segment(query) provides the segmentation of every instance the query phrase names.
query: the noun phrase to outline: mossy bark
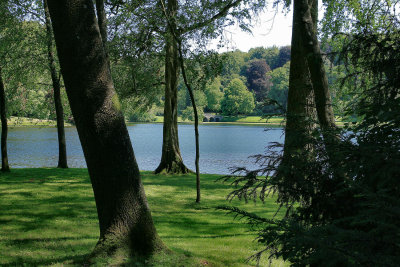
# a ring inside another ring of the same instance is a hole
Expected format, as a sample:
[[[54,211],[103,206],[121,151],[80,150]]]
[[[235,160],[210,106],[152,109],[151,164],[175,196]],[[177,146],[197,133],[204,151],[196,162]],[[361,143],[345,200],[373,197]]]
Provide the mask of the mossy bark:
[[[2,68],[0,65],[0,114],[2,130],[1,137],[1,156],[2,164],[1,171],[6,172],[10,171],[9,165],[8,163],[7,142],[8,128],[6,110],[6,109],[5,86],[2,77]]]
[[[45,19],[46,23],[47,38],[48,58],[49,70],[50,70],[53,87],[57,126],[58,142],[59,147],[58,168],[68,168],[67,159],[66,142],[65,138],[64,121],[64,113],[61,98],[61,90],[60,81],[57,76],[57,72],[56,68],[54,55],[53,50],[53,37],[51,25],[50,16],[47,3],[47,0],[44,0]]]
[[[155,171],[155,173],[187,173],[191,171],[184,165],[180,151],[178,133],[178,125],[177,121],[178,115],[178,111],[177,102],[178,104],[177,93],[178,81],[180,70],[178,51],[178,45],[173,34],[178,34],[171,31],[171,27],[176,28],[174,20],[178,8],[178,4],[177,0],[169,0],[167,4],[167,11],[171,24],[165,38],[166,40],[165,50],[166,54],[165,59],[165,94],[164,113],[163,138],[161,162]]]
[[[140,257],[145,257],[165,247],[157,234],[146,198],[139,171],[125,123],[114,88],[93,5],[93,0],[48,0],[49,6],[61,68],[64,79],[69,100],[87,165],[94,193],[98,215],[100,231],[100,238],[93,255],[105,253],[109,255],[120,249],[128,249],[130,254]]]

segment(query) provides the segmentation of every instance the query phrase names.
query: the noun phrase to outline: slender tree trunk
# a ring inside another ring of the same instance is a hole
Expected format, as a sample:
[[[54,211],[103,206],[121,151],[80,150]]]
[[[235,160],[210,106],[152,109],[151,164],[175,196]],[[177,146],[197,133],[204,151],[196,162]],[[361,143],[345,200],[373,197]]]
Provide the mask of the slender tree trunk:
[[[55,107],[57,124],[58,141],[59,149],[58,168],[68,168],[67,161],[66,142],[65,138],[64,121],[64,116],[62,104],[61,99],[61,90],[60,81],[57,76],[57,72],[54,58],[53,47],[53,38],[51,25],[50,16],[47,3],[47,0],[44,0],[45,18],[46,22],[47,38],[48,58],[48,62],[53,86]]]
[[[177,117],[178,119],[177,96],[177,90],[179,74],[180,70],[179,66],[178,45],[173,33],[171,29],[166,35],[166,44],[165,48],[166,52],[165,63],[165,94],[164,113],[163,136],[163,140],[161,161],[154,173],[188,173],[189,169],[184,164],[181,155],[179,145],[178,130]],[[176,28],[175,22],[172,20],[175,18],[178,7],[178,0],[169,0],[167,6],[168,17],[173,19],[169,22],[171,23],[171,27]]]
[[[194,96],[193,91],[187,79],[185,68],[183,60],[183,56],[181,42],[180,40],[176,40],[178,41],[178,46],[180,58],[180,62],[183,76],[185,84],[188,90],[194,113],[195,123],[195,133],[196,155],[195,159],[196,177],[196,203],[200,203],[201,198],[200,183],[199,159],[200,155],[199,146],[199,133],[198,129],[199,119],[198,115],[197,108]]]
[[[9,172],[10,170],[8,162],[7,145],[7,139],[8,129],[6,111],[5,87],[2,77],[2,69],[0,65],[0,114],[2,131],[1,136],[1,150],[2,164],[1,171],[5,172]]]
[[[114,89],[92,1],[88,0],[49,0],[48,2],[62,71],[70,104],[85,157],[94,193],[98,215],[100,230],[100,238],[94,252],[111,254],[118,249],[129,249],[129,254],[137,256],[147,256],[164,247],[155,229],[141,180],[140,175],[118,98]]]

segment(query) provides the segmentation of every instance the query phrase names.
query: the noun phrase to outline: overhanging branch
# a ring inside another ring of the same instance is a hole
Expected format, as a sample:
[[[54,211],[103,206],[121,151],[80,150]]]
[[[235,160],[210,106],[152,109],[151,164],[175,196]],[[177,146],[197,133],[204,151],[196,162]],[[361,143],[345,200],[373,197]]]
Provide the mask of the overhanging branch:
[[[223,8],[216,14],[212,17],[208,19],[194,24],[186,28],[181,29],[183,28],[178,29],[178,32],[182,34],[201,28],[206,26],[212,22],[227,15],[228,11],[232,8],[237,6],[244,0],[237,0],[235,1],[231,1]]]

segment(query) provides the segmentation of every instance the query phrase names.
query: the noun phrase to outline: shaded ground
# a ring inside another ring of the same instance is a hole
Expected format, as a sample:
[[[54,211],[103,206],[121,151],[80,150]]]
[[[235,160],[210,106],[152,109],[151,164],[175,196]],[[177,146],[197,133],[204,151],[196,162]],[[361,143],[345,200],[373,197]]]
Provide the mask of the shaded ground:
[[[97,216],[91,187],[86,169],[74,169],[62,170],[51,168],[39,169],[13,169],[10,174],[0,174],[0,265],[74,265],[79,265],[96,244],[98,236]],[[229,186],[214,182],[218,175],[202,175],[203,196],[201,205],[195,204],[195,175],[171,176],[153,175],[149,172],[143,172],[143,181],[157,229],[162,239],[171,250],[175,252],[174,255],[159,255],[152,261],[155,266],[195,266],[199,265],[218,266],[240,266],[255,265],[255,262],[246,263],[245,259],[262,248],[254,240],[254,236],[244,222],[234,219],[229,215],[215,209],[216,206],[226,204],[225,197],[230,190]],[[246,204],[237,202],[231,203],[265,216],[272,216],[277,208],[270,198],[265,204]],[[272,266],[284,266],[283,262],[274,262]],[[132,263],[132,259],[121,259],[123,261]],[[267,259],[263,260],[262,266],[267,264]]]

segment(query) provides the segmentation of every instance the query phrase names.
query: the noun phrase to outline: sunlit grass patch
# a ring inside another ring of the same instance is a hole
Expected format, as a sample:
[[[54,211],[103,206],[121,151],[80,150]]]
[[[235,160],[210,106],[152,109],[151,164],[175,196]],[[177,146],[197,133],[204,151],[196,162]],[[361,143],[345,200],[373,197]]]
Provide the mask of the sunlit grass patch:
[[[96,209],[91,186],[86,169],[67,169],[41,168],[39,169],[13,169],[11,173],[0,174],[0,265],[19,266],[25,264],[29,266],[44,265],[80,265],[96,244],[99,235]],[[247,258],[262,248],[254,241],[255,235],[243,221],[236,220],[222,211],[216,210],[216,206],[229,204],[225,199],[231,188],[227,185],[214,182],[219,176],[202,174],[202,204],[195,204],[195,175],[172,176],[168,175],[154,175],[149,172],[142,172],[142,178],[157,230],[163,241],[174,252],[170,254],[161,254],[149,259],[146,265],[163,266],[253,266],[255,262],[246,262]],[[247,204],[236,201],[230,204],[264,216],[272,216],[276,210],[276,205],[271,198],[264,203]],[[133,264],[134,259],[119,259],[129,264]],[[283,266],[284,262],[274,262],[273,266]],[[111,264],[114,262],[105,259],[104,264]],[[264,265],[268,259],[264,258]]]
[[[226,116],[225,115],[221,122],[243,123],[264,123],[274,125],[281,125],[284,121],[283,117],[272,117],[268,118],[268,119],[261,116],[243,116],[239,115],[237,116]]]
[[[11,116],[7,121],[9,126],[11,127],[22,126],[22,127],[27,126],[56,126],[57,122],[55,120],[41,119],[31,118],[23,117],[19,117]],[[66,126],[70,126],[73,124],[66,122],[63,124]]]

